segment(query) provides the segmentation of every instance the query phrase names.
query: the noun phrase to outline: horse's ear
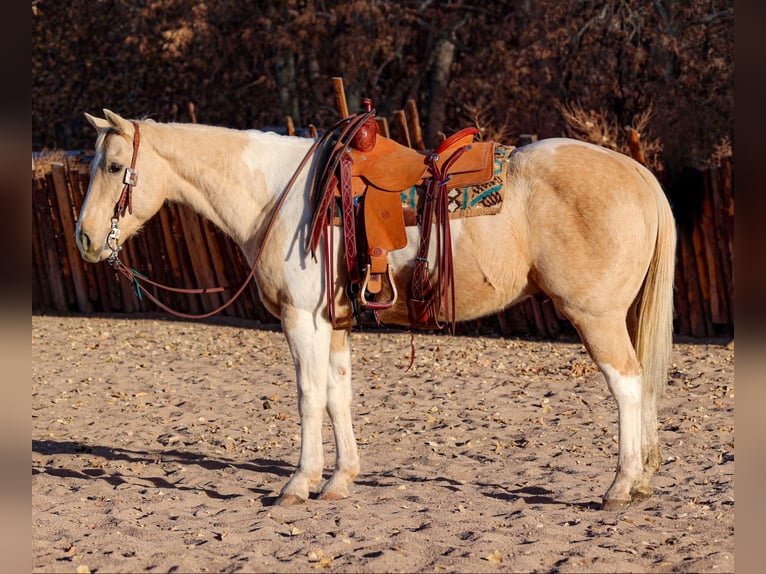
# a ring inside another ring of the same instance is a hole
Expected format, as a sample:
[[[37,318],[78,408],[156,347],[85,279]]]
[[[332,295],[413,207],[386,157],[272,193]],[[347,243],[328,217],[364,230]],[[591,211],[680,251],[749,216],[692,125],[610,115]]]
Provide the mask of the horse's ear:
[[[86,119],[97,131],[101,131],[109,128],[111,126],[107,120],[90,115],[86,112],[84,115]]]
[[[121,134],[132,134],[133,130],[133,127],[130,121],[123,118],[119,115],[107,109],[103,110],[106,119],[108,122],[110,127],[114,128]]]

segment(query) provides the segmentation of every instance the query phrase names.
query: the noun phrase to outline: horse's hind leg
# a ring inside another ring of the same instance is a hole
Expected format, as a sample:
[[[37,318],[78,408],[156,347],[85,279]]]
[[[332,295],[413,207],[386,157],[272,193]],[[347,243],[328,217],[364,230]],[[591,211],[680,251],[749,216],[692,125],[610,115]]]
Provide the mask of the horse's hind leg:
[[[352,391],[351,382],[351,358],[349,340],[349,331],[340,329],[332,332],[328,378],[328,393],[327,410],[332,422],[336,448],[336,461],[334,473],[322,490],[319,498],[327,500],[335,500],[345,498],[349,495],[349,488],[359,471],[359,460],[356,441],[353,430],[351,416]]]
[[[619,450],[616,476],[603,498],[602,508],[606,510],[618,509],[627,506],[634,500],[644,498],[652,494],[643,473],[642,436],[642,370],[629,336],[624,314],[617,314],[598,316],[585,315],[572,318],[588,351],[606,378],[608,386],[617,403],[619,424]]]

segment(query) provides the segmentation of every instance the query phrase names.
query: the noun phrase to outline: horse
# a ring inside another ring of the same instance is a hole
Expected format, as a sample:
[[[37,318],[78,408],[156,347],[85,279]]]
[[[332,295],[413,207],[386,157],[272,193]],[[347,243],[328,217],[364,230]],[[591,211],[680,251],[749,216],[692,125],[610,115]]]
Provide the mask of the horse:
[[[658,435],[657,402],[664,390],[672,346],[673,294],[676,236],[674,216],[660,184],[648,169],[624,154],[574,139],[550,138],[515,148],[509,158],[504,203],[497,214],[452,220],[450,241],[454,256],[454,314],[457,321],[473,320],[503,309],[528,296],[544,293],[573,325],[592,360],[602,372],[618,409],[618,451],[615,477],[602,498],[601,509],[616,510],[653,495],[650,479],[662,464]],[[315,139],[206,125],[130,120],[104,108],[104,118],[84,114],[97,133],[89,187],[76,224],[75,241],[84,260],[95,263],[108,258],[168,201],[186,204],[216,225],[237,243],[250,263],[264,307],[280,321],[294,363],[301,429],[298,466],[280,492],[275,504],[303,503],[314,492],[319,500],[346,499],[361,466],[352,424],[350,325],[335,325],[328,315],[327,289],[337,305],[348,307],[340,262],[331,286],[321,261],[312,256],[305,237],[312,218],[311,187],[320,160],[310,152]],[[410,325],[406,302],[420,231],[418,227],[407,227],[407,246],[388,254],[401,301],[379,314],[386,325]],[[323,470],[322,425],[324,410],[329,414],[335,441],[335,467],[329,479],[319,488]],[[335,247],[343,243],[334,227]],[[125,189],[131,196],[126,206]]]

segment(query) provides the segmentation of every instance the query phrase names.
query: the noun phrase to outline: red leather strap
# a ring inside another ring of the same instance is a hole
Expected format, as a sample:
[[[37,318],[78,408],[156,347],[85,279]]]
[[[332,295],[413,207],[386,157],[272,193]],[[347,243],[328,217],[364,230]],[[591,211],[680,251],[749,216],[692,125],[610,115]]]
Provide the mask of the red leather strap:
[[[438,166],[438,154],[433,153],[425,159],[432,177],[428,180],[425,193],[421,224],[421,237],[412,275],[411,290],[410,318],[416,325],[427,326],[430,322],[441,328],[438,319],[439,310],[444,306],[445,318],[453,333],[455,325],[455,307],[454,274],[451,243],[447,189],[449,169],[454,163],[469,147],[465,146],[457,149],[443,165],[441,171]],[[428,265],[428,255],[434,216],[437,229],[437,262],[439,273],[439,292],[435,294],[429,280]]]
[[[454,133],[443,141],[440,144],[435,150],[435,154],[440,154],[451,146],[460,139],[470,135],[479,135],[479,130],[475,127],[466,127]]]
[[[323,165],[318,166],[319,177],[312,183],[312,191],[314,198],[312,205],[319,203],[323,205],[329,205],[329,199],[325,196],[333,194],[334,185],[330,187],[330,182],[335,175],[341,159],[349,145],[351,140],[369,117],[374,117],[375,110],[365,113],[347,117],[340,121],[324,134],[321,138],[327,141],[335,137],[335,130],[340,128],[340,132],[334,142],[332,151],[327,155]],[[321,234],[325,231],[319,220],[324,221],[325,211],[314,209],[309,236],[308,248],[316,259],[316,250]]]
[[[348,279],[352,286],[358,286],[361,281],[360,271],[358,263],[356,235],[356,222],[353,193],[351,179],[351,169],[352,159],[346,152],[341,156],[340,167],[340,185],[342,216],[342,221],[344,240],[344,249],[348,272]]]
[[[428,254],[434,209],[434,205],[437,192],[438,184],[434,179],[429,179],[425,192],[421,222],[421,235],[418,250],[415,261],[412,278],[412,299],[418,301],[424,301],[427,293],[430,289],[428,277]]]
[[[137,175],[135,169],[140,141],[140,132],[138,122],[132,122],[134,127],[133,150],[130,168],[126,172],[124,187],[115,208],[113,218],[118,219],[125,216],[126,211],[132,214],[132,189],[136,182]]]

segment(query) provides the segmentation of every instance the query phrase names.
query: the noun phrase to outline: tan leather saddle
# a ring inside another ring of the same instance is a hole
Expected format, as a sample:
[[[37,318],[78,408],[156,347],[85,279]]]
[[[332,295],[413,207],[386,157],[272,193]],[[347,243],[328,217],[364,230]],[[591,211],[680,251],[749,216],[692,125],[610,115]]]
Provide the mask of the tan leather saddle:
[[[349,126],[339,137],[323,166],[314,191],[314,215],[309,243],[314,254],[321,234],[327,237],[322,228],[331,224],[343,226],[344,249],[349,277],[347,293],[355,309],[359,306],[376,311],[390,308],[396,301],[398,293],[387,257],[390,252],[407,246],[406,225],[416,223],[429,222],[422,232],[420,260],[427,258],[432,214],[424,215],[435,207],[429,204],[428,193],[422,193],[417,215],[409,213],[407,223],[401,194],[415,188],[424,189],[433,188],[431,204],[437,196],[455,188],[486,183],[493,178],[495,142],[474,142],[478,129],[466,128],[449,137],[435,150],[423,152],[409,148],[379,134],[372,110],[350,117]],[[389,282],[391,297],[387,300],[377,300],[385,281]]]

